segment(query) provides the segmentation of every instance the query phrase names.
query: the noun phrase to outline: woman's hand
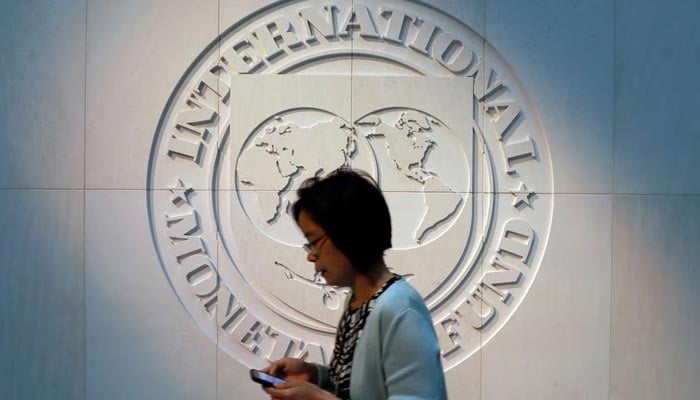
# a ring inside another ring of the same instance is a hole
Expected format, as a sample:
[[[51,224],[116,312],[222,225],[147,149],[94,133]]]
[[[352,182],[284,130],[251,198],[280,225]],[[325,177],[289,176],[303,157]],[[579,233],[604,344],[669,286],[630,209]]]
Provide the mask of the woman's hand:
[[[290,382],[298,381],[315,383],[318,382],[318,371],[314,365],[295,358],[283,358],[272,363],[261,371],[268,374],[282,378]]]
[[[272,400],[337,400],[337,398],[330,393],[309,382],[301,381],[288,381],[284,383],[279,383],[271,387],[264,388],[264,391],[270,395]]]

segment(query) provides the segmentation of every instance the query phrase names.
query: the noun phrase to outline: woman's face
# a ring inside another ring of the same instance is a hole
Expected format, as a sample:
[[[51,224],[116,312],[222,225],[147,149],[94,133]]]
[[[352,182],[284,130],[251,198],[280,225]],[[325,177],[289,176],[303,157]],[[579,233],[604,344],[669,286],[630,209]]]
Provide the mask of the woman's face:
[[[310,251],[307,256],[307,260],[314,263],[315,271],[320,274],[325,279],[327,284],[335,286],[352,287],[355,280],[356,273],[349,260],[333,243],[321,226],[317,224],[306,210],[302,209],[299,215],[298,224],[302,232],[311,246]]]

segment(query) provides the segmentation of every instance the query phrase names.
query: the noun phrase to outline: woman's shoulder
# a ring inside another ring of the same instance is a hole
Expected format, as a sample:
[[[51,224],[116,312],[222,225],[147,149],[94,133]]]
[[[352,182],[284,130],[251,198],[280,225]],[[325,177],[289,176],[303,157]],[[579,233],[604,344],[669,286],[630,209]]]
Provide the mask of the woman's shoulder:
[[[398,280],[385,290],[375,303],[373,311],[380,315],[381,319],[398,315],[409,310],[419,311],[422,314],[429,314],[422,297],[418,292],[409,282],[403,278]]]

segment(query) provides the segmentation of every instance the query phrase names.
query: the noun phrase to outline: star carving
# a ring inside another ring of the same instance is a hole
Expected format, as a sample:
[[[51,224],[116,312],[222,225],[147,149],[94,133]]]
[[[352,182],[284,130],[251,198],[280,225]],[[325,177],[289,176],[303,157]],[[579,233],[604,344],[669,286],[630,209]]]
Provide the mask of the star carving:
[[[536,193],[528,189],[526,185],[521,181],[518,189],[510,192],[515,198],[513,202],[513,207],[520,209],[526,206],[531,208],[531,197]]]
[[[193,188],[184,184],[184,182],[179,178],[177,184],[169,189],[172,194],[171,200],[173,204],[178,205],[185,203],[189,204],[189,195],[193,190]]]

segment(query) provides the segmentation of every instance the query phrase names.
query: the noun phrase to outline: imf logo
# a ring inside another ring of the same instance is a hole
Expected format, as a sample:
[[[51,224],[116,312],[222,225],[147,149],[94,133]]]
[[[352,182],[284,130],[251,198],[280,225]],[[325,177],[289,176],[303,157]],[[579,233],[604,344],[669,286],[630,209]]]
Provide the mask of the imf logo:
[[[390,269],[410,280],[424,298],[432,314],[446,370],[452,368],[476,352],[509,320],[531,286],[546,248],[553,208],[551,165],[547,142],[536,110],[516,76],[500,54],[473,30],[439,11],[418,2],[388,1],[380,5],[344,2],[295,1],[264,9],[228,29],[195,59],[165,107],[151,153],[148,198],[153,237],[165,274],[186,309],[207,335],[235,359],[252,368],[286,355],[327,363],[347,291],[317,280],[300,247],[304,241],[289,212],[296,190],[305,179],[348,165],[370,172],[384,192],[392,215],[394,247],[385,255]]]

